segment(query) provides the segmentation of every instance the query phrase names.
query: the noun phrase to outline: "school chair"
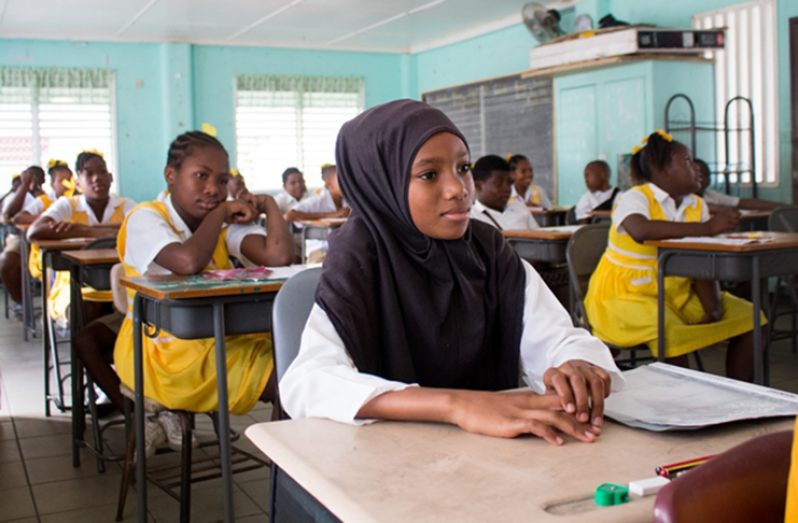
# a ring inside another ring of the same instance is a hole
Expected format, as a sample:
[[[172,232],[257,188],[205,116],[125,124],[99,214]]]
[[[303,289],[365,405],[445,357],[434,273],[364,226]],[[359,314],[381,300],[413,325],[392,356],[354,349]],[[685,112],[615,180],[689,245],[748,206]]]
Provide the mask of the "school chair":
[[[595,270],[607,246],[610,224],[594,224],[584,226],[575,231],[568,243],[566,249],[566,257],[570,280],[570,307],[574,325],[592,332],[584,304],[584,300],[591,276]],[[653,361],[653,355],[641,358],[637,356],[637,351],[649,351],[645,345],[640,345],[633,347],[619,347],[604,341],[613,353],[629,351],[631,356],[627,359],[616,359],[616,363],[636,366],[638,362]]]
[[[754,438],[712,458],[707,462],[674,479],[658,493],[654,507],[654,522],[659,523],[701,523],[712,522],[735,523],[784,523],[787,489],[790,466],[790,450],[793,439],[793,431],[783,431]]]
[[[798,350],[798,294],[796,290],[796,283],[794,275],[780,276],[777,280],[774,295],[771,302],[769,323],[771,341],[791,338],[793,354]],[[772,211],[768,219],[768,230],[776,232],[798,233],[798,206],[778,208]],[[776,329],[776,322],[777,318],[788,314],[791,319],[791,329]],[[777,307],[781,299],[785,294],[790,304],[790,309],[778,312]]]
[[[194,432],[194,419],[196,412],[181,410],[172,410],[180,419],[182,440],[181,459],[179,465],[158,467],[147,471],[147,480],[179,502],[180,523],[190,522],[191,500],[191,484],[221,478],[221,462],[217,455],[193,460],[192,436]],[[135,470],[136,432],[134,423],[130,423],[135,399],[135,392],[124,384],[120,384],[120,390],[125,398],[125,407],[124,411],[127,437],[123,470],[118,499],[116,521],[123,521],[127,495]],[[112,268],[111,281],[114,309],[124,313],[128,312],[128,297],[125,289],[121,284],[120,279],[125,276],[123,265],[119,263]],[[268,465],[266,461],[232,446],[232,474],[250,471]],[[170,410],[152,398],[145,397],[144,408],[146,413],[155,414]],[[211,417],[216,437],[220,439],[218,419],[216,412],[203,412]],[[200,448],[218,445],[218,439],[198,443]],[[240,438],[240,434],[232,430],[228,436],[234,442]],[[158,449],[157,454],[162,453],[162,449]]]
[[[566,226],[570,225],[574,225],[578,224],[578,220],[576,218],[576,207],[574,206],[570,208],[566,214],[565,219],[565,224]]]

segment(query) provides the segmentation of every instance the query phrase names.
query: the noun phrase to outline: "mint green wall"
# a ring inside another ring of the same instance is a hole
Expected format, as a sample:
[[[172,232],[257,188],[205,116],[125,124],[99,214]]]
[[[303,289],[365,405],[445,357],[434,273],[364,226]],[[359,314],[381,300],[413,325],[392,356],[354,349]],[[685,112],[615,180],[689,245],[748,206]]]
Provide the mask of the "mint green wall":
[[[217,127],[219,138],[231,153],[231,162],[235,161],[233,102],[233,76],[239,74],[323,75],[358,76],[364,78],[366,85],[366,108],[401,97],[416,96],[414,65],[410,56],[397,54],[340,52],[224,46],[200,46],[188,44],[167,44],[82,42],[7,39],[0,41],[0,65],[9,66],[109,68],[116,72],[116,95],[118,173],[115,173],[121,195],[140,201],[152,200],[164,186],[163,171],[167,148],[171,140],[180,133],[197,128],[205,121]]]

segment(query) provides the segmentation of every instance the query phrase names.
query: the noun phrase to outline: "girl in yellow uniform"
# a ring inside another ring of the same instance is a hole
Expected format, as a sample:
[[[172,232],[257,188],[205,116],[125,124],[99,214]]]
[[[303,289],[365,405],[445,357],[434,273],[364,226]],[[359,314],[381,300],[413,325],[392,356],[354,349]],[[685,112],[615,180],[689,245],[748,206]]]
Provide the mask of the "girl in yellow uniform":
[[[127,198],[110,196],[110,190],[113,179],[101,154],[94,151],[83,151],[76,160],[77,183],[83,193],[79,196],[61,197],[46,210],[31,226],[27,235],[33,240],[84,237],[98,238],[115,236],[126,214],[135,206],[135,202]],[[66,326],[67,310],[70,302],[69,289],[69,272],[61,271],[57,275],[48,298],[48,309],[52,319],[61,326]],[[111,302],[111,291],[100,292],[89,288],[83,288],[83,299],[89,302]],[[97,317],[99,313],[88,315],[87,320]]]
[[[191,275],[214,269],[230,269],[230,255],[247,264],[275,266],[290,264],[293,258],[293,239],[272,196],[249,196],[249,201],[227,200],[230,171],[228,155],[221,143],[211,136],[201,132],[188,132],[178,137],[170,146],[165,174],[170,193],[162,200],[141,204],[130,213],[121,227],[118,238],[118,251],[127,277],[174,274]],[[211,411],[218,409],[214,339],[182,340],[162,331],[157,339],[143,338],[145,395],[172,409]],[[277,386],[272,378],[273,362],[271,343],[266,334],[227,337],[226,342],[230,413],[241,414],[248,412],[259,399],[272,400]],[[114,360],[120,380],[132,389],[134,385],[132,305],[135,294],[129,291],[129,311],[116,342]],[[266,214],[267,230],[251,223],[261,212]]]
[[[551,201],[548,197],[543,188],[533,184],[534,174],[531,164],[527,157],[523,155],[513,155],[508,158],[508,162],[511,168],[511,177],[514,181],[511,198],[515,201],[520,201],[530,207],[540,207],[547,209],[552,207]]]
[[[660,130],[648,137],[646,146],[635,150],[631,163],[634,175],[649,183],[634,187],[622,196],[613,211],[607,248],[591,278],[585,302],[588,317],[594,334],[606,342],[623,347],[645,344],[656,354],[657,348],[657,248],[644,245],[644,241],[695,236],[707,236],[735,230],[740,214],[732,210],[717,214],[710,219],[706,204],[695,193],[700,187],[697,170],[693,166],[690,150]],[[669,362],[685,366],[687,353],[730,338],[726,364],[727,376],[751,382],[753,375],[751,365],[753,350],[753,307],[749,302],[720,291],[718,282],[668,276],[665,280],[665,301],[666,357]]]
[[[798,418],[796,418],[796,425],[793,436],[793,444],[791,456],[791,464],[788,482],[788,486],[786,510],[785,523],[794,523],[798,522]]]
[[[61,160],[55,160],[51,159],[48,170],[51,180],[52,193],[44,193],[37,198],[20,213],[15,216],[14,221],[15,225],[26,224],[31,224],[59,198],[63,196],[72,196],[74,189],[72,180],[73,174],[67,163]],[[29,270],[31,277],[41,280],[42,269],[41,264],[41,250],[34,244],[30,244]]]

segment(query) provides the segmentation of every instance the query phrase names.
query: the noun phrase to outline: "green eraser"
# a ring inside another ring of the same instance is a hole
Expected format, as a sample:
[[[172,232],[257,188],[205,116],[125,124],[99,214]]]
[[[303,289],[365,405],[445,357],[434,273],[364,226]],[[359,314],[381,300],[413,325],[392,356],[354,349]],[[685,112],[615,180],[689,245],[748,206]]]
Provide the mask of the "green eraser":
[[[629,502],[629,492],[627,487],[615,484],[605,483],[596,488],[595,494],[595,501],[597,505],[604,506],[610,506],[623,504]]]

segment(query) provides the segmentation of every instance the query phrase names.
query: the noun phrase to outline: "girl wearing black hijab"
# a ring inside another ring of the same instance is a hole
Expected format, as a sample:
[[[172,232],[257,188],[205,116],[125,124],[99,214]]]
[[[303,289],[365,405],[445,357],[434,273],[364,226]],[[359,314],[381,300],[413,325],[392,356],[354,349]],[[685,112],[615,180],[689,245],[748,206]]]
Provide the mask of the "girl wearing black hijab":
[[[531,266],[519,258],[496,228],[467,218],[475,194],[466,139],[442,112],[418,101],[400,100],[370,109],[343,126],[338,138],[336,153],[341,189],[353,208],[348,222],[332,234],[313,310],[304,331],[300,351],[280,383],[281,404],[291,417],[324,417],[353,424],[378,419],[448,422],[477,433],[510,437],[531,432],[552,443],[563,444],[559,431],[589,443],[601,432],[604,397],[624,384],[606,346],[583,330],[574,328],[568,315]],[[547,394],[539,395],[530,391],[502,393],[496,391],[516,388],[522,371]]]

